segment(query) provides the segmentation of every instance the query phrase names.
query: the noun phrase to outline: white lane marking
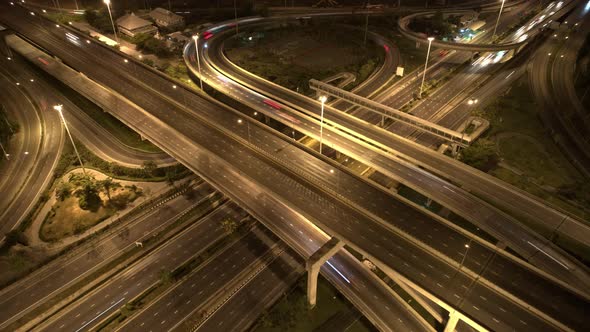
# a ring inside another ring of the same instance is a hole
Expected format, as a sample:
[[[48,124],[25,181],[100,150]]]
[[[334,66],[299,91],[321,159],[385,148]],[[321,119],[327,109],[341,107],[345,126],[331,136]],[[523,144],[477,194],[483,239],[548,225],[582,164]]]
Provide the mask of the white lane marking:
[[[78,332],[80,331],[97,319],[103,315],[117,305],[123,301],[124,301],[125,298],[122,298],[114,304],[112,305],[108,308],[100,313],[91,320],[90,321],[86,323],[74,332]]]
[[[529,244],[546,255],[547,256],[556,262],[561,265],[568,270],[569,270],[569,267],[550,255],[546,252],[529,241],[526,242]]]

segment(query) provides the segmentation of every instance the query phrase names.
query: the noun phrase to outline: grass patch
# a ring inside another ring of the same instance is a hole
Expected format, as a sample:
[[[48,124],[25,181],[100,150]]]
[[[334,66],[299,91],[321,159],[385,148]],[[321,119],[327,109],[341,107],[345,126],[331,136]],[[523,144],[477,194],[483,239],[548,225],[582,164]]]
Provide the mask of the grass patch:
[[[251,330],[254,332],[273,332],[296,331],[312,331],[319,329],[331,319],[340,313],[356,313],[356,309],[325,279],[321,275],[318,279],[318,284],[317,305],[312,309],[308,308],[306,293],[306,286],[307,276],[304,276],[297,282],[293,288],[261,317]],[[360,320],[348,327],[347,331],[362,332],[375,331],[375,328],[365,320]]]
[[[303,20],[298,23],[292,23],[282,27],[261,32],[245,31],[237,37],[226,43],[226,53],[229,59],[250,72],[290,89],[307,94],[312,93],[308,85],[308,81],[313,78],[322,79],[334,74],[347,71],[357,74],[357,78],[354,84],[349,84],[346,88],[351,88],[363,81],[373,72],[382,61],[382,55],[379,50],[371,44],[365,48],[362,43],[363,37],[361,32],[344,28],[315,20]]]
[[[521,79],[515,83],[511,89],[492,103],[482,109],[474,109],[474,115],[489,119],[491,128],[482,137],[496,143],[497,153],[501,161],[511,168],[497,166],[493,167],[488,173],[533,195],[575,215],[582,220],[589,221],[590,213],[590,184],[569,162],[552,139],[551,133],[545,129],[537,111],[538,108],[531,94],[526,79]],[[536,223],[523,219],[527,226],[547,237],[566,250],[586,262],[590,262],[590,250],[581,247],[566,239],[561,238]]]
[[[61,24],[64,25],[68,24],[70,22],[85,22],[84,17],[83,15],[74,14],[62,12],[49,12],[42,14],[50,20]]]
[[[505,168],[497,167],[491,169],[489,173],[536,196],[576,215],[580,218],[588,220],[590,203],[589,184],[569,162],[554,142],[550,133],[546,130],[536,112],[537,106],[530,92],[526,80],[522,79],[515,84],[507,93],[485,108],[474,111],[475,115],[483,117],[490,121],[490,129],[483,137],[496,142],[497,150],[499,156],[503,162],[516,169],[517,173]]]
[[[184,166],[180,164],[164,167],[158,167],[158,165],[152,162],[147,162],[140,168],[131,168],[122,166],[114,162],[108,162],[96,156],[82,144],[79,142],[75,142],[85,167],[98,170],[103,173],[114,178],[131,181],[154,182],[159,182],[166,181],[171,184],[193,173]],[[75,154],[71,149],[68,153],[62,154],[55,171],[55,177],[59,178],[72,169],[80,166]]]

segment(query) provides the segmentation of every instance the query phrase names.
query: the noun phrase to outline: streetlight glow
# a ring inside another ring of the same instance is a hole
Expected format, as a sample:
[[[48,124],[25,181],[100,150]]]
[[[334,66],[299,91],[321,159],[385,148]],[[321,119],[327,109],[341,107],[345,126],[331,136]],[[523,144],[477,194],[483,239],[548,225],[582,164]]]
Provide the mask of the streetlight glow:
[[[116,42],[119,43],[119,42],[116,30],[113,19],[110,7],[111,1],[109,0],[104,0],[102,1],[106,4],[109,14],[109,15],[111,22]]]
[[[500,17],[504,6],[505,0],[502,0],[501,6],[500,9],[496,23],[494,29],[492,39],[494,39],[496,35],[496,32]]]
[[[422,81],[420,87],[420,91],[419,96],[421,99],[422,95],[423,87],[425,78],[426,70],[427,72],[428,62],[429,57],[432,41],[436,38],[432,37],[428,37],[427,39],[429,43],[428,42],[428,47],[426,56],[425,65],[423,73]]]
[[[63,104],[53,105],[54,110],[58,111],[60,117],[68,135],[72,144],[76,154],[81,167],[85,176],[87,175],[86,172],[85,168],[83,164],[76,146],[73,139],[63,115]]]
[[[202,76],[201,69],[199,53],[199,48],[198,43],[199,35],[197,34],[193,36],[193,38],[195,43],[196,55],[198,65],[199,75],[199,81],[201,90],[203,90]]]
[[[324,113],[324,107],[325,103],[327,100],[327,96],[323,95],[319,97],[319,101],[321,102],[321,110],[320,129],[320,144],[319,151],[321,155],[322,153],[323,133]]]

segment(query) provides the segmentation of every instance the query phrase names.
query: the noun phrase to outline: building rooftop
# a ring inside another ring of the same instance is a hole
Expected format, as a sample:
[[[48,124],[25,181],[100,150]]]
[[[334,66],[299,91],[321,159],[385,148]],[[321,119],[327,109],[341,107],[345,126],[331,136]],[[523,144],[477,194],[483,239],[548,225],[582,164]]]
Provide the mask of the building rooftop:
[[[155,20],[158,20],[168,22],[175,22],[183,19],[183,17],[174,13],[163,8],[157,8],[151,11],[149,15]]]
[[[133,30],[147,26],[153,24],[149,21],[141,18],[137,16],[133,13],[122,16],[118,19],[117,20],[117,25],[128,30]]]

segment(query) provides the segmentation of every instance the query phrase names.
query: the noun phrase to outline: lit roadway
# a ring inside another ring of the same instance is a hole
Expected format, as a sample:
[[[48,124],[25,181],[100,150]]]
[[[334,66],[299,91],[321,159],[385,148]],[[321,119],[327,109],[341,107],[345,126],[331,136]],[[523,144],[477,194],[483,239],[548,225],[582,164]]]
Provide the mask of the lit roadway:
[[[188,228],[152,252],[107,281],[105,285],[95,289],[81,300],[69,306],[52,319],[49,324],[44,324],[41,329],[45,331],[54,331],[63,330],[70,331],[89,330],[99,324],[102,320],[157,283],[160,279],[161,271],[171,271],[199,255],[206,249],[224,236],[224,230],[220,225],[223,220],[229,218],[240,220],[247,215],[233,203],[226,203],[205,217],[195,222]]]
[[[246,127],[237,123],[237,117],[228,113],[227,109],[179,89],[175,89],[170,81],[164,80],[154,72],[145,70],[141,67],[133,68],[134,62],[125,63],[121,57],[94,43],[83,47],[75,47],[64,41],[63,31],[50,24],[49,29],[57,31],[56,35],[50,34],[44,29],[38,30],[32,29],[30,37],[39,33],[44,37],[36,40],[48,47],[60,45],[59,49],[54,50],[64,61],[68,59],[90,70],[95,70],[102,81],[107,83],[124,81],[122,91],[139,91],[138,95],[127,95],[149,109],[154,109],[158,117],[167,121],[173,120],[184,132],[180,133],[154,117],[127,104],[113,101],[117,106],[112,109],[119,118],[167,151],[173,152],[174,156],[194,170],[206,175],[208,182],[213,183],[225,192],[232,194],[235,201],[248,208],[258,220],[275,222],[266,225],[283,238],[304,257],[308,257],[328,239],[300,214],[288,207],[266,189],[249,180],[236,170],[235,166],[248,167],[248,172],[256,172],[257,180],[262,180],[272,185],[284,186],[284,180],[274,181],[277,171],[273,166],[243,163],[247,157],[252,158],[251,150],[238,150],[246,156],[237,158],[227,151],[228,147],[234,152],[240,145],[233,141],[227,146],[218,145],[229,138],[203,124],[196,114],[191,115],[184,112],[178,102],[166,98],[153,88],[158,88],[174,95],[176,100],[195,103],[195,110],[211,115],[229,116],[234,127],[230,130],[246,137]],[[363,279],[368,275],[357,260],[345,260],[335,256],[333,264],[350,274],[348,280],[363,280],[355,287],[346,287],[343,293],[372,320],[374,324],[385,330],[396,329],[420,330],[424,328],[423,323],[403,305],[399,305],[389,291],[375,278]],[[33,29],[40,21],[34,18],[27,22],[32,17],[27,13],[22,13],[20,28]],[[341,275],[333,270],[322,271],[329,280],[340,279]],[[224,161],[200,146],[205,146],[224,155]],[[39,55],[53,67],[55,62],[51,57]],[[151,80],[149,87],[134,76],[141,74],[142,79]],[[112,67],[119,75],[114,76],[102,69]],[[269,177],[262,175],[266,168]],[[212,108],[219,112],[207,113]],[[275,145],[280,142],[273,137]],[[281,220],[290,220],[288,224]],[[299,197],[305,197],[292,192]],[[92,60],[100,62],[95,64]]]
[[[151,303],[137,315],[127,321],[118,328],[119,331],[169,331],[174,329],[185,331],[189,328],[192,320],[185,323],[184,318],[209,309],[214,299],[231,290],[232,281],[239,278],[239,272],[258,268],[262,265],[266,256],[274,256],[284,250],[275,235],[266,230],[256,227],[239,240],[226,247],[192,272],[177,285],[165,293],[162,297]],[[231,326],[218,326],[222,330],[226,330]]]
[[[0,61],[0,80],[2,84],[0,91],[0,101],[3,105],[5,114],[20,126],[19,132],[15,134],[7,147],[10,160],[5,160],[2,165],[0,183],[0,239],[3,239],[5,234],[18,225],[27,215],[51,179],[55,165],[59,159],[64,140],[60,119],[56,112],[48,113],[52,105],[48,105],[30,95],[31,90],[36,86],[35,77],[29,75],[25,72],[19,72],[20,65],[3,57]]]
[[[590,6],[587,1],[583,1],[576,10],[566,18],[567,24],[563,24],[559,31],[550,31],[547,42],[536,53],[531,65],[534,70],[529,70],[529,78],[535,97],[540,104],[544,106],[541,115],[554,132],[559,145],[575,164],[580,171],[590,177],[590,156],[588,145],[590,123],[585,109],[576,93],[574,86],[575,71],[578,53],[590,31],[590,20],[585,18],[590,10]]]
[[[126,145],[104,128],[65,96],[42,75],[38,74],[37,70],[31,68],[29,63],[24,63],[21,57],[17,55],[2,70],[22,84],[19,87],[27,92],[29,97],[35,104],[47,109],[42,114],[49,113],[45,116],[52,116],[53,105],[64,104],[64,116],[75,138],[80,141],[93,153],[104,160],[117,163],[122,166],[136,168],[143,167],[143,163],[147,161],[153,161],[159,166],[164,166],[176,163],[172,158],[163,153],[155,153],[145,152]],[[49,131],[47,135],[51,136],[56,135]],[[35,82],[30,82],[31,78]]]
[[[381,142],[392,143],[402,143],[395,148],[411,149],[415,151],[411,156],[415,158],[425,155],[424,159],[431,164],[433,159],[443,161],[436,166],[448,172],[448,166],[462,178],[470,181],[491,179],[491,183],[499,188],[500,193],[507,191],[517,194],[500,181],[488,175],[420,146],[405,143],[398,136],[385,133],[380,129],[326,106],[325,120],[330,124],[324,127],[324,143],[358,160],[436,200],[467,219],[476,222],[478,226],[503,241],[532,263],[541,267],[553,274],[563,281],[570,280],[572,285],[588,285],[588,278],[584,266],[558,248],[521,225],[513,219],[461,189],[387,153],[363,142],[368,137],[380,136]],[[233,33],[216,27],[208,29],[216,34],[207,41],[207,48],[201,50],[204,57],[201,63],[206,83],[238,100],[242,103],[262,112],[311,137],[319,139],[319,128],[317,119],[320,108],[318,102],[250,74],[231,63],[223,54],[223,37]],[[288,107],[282,107],[281,111],[263,103],[265,95],[280,100],[317,118],[312,119]],[[184,51],[193,72],[198,72],[194,51],[189,47]],[[351,127],[358,133],[362,133],[363,140],[353,139],[343,131],[352,132]],[[223,74],[217,74],[208,67],[210,63]],[[253,92],[247,88],[255,89],[264,95]],[[227,75],[232,79],[224,78],[220,75]],[[241,84],[235,84],[232,80],[237,80]],[[518,196],[526,199],[530,196]],[[516,203],[526,204],[522,200]],[[401,156],[405,159],[413,159]]]
[[[182,214],[195,206],[196,202],[214,192],[209,185],[202,183],[194,188],[195,198],[189,201],[183,196],[173,199],[158,209],[151,209],[122,227],[118,227],[116,231],[103,234],[94,241],[87,243],[56,259],[24,278],[0,290],[0,330],[4,330],[13,322],[32,310],[36,308],[55,295],[73,285],[80,280],[96,271],[116,257],[134,247],[134,241],[142,241],[152,236],[174,221]]]
[[[513,293],[518,297],[534,303],[545,312],[575,329],[584,329],[586,324],[580,311],[587,305],[586,301],[549,282],[474,241],[462,266],[458,266],[468,240],[458,233],[448,234],[449,229],[441,226],[430,227],[432,234],[412,233],[429,240],[423,241],[441,248],[439,252],[390,225],[388,221],[409,224],[408,233],[419,221],[432,225],[432,221],[417,210],[408,207],[385,195],[367,202],[366,197],[379,191],[339,168],[323,163],[261,126],[246,119],[240,124],[236,113],[181,89],[174,89],[169,82],[141,67],[131,68],[116,54],[96,45],[77,47],[66,42],[60,29],[48,26],[49,33],[42,29],[35,29],[39,21],[24,11],[14,8],[9,15],[2,15],[2,20],[58,55],[62,60],[92,78],[122,92],[135,91],[125,96],[150,113],[143,113],[123,105],[113,112],[178,159],[205,177],[272,229],[278,223],[284,225],[290,221],[302,221],[301,215],[322,226],[381,265],[392,266],[416,283],[426,288],[492,329],[501,330],[519,326],[540,330],[550,330],[563,327],[545,316],[545,320],[507,299],[505,291],[492,287],[492,283]],[[280,237],[298,249],[304,243],[292,243],[286,234]],[[299,225],[290,234],[296,233],[312,226]],[[286,200],[295,211],[290,212],[280,200]],[[277,209],[281,212],[273,218],[267,217]],[[134,68],[141,77],[141,81],[134,78]],[[183,103],[190,107],[191,111],[184,110]],[[116,70],[117,76],[104,69]]]
[[[301,275],[302,271],[296,269],[301,265],[299,261],[300,258],[294,255],[289,251],[284,251],[279,258],[270,263],[269,267],[256,276],[253,280],[240,290],[227,302],[195,330],[198,331],[205,331],[218,332],[221,327],[235,331],[245,331],[259,316],[268,307],[268,303],[273,303],[288,290],[292,283],[293,279]]]

